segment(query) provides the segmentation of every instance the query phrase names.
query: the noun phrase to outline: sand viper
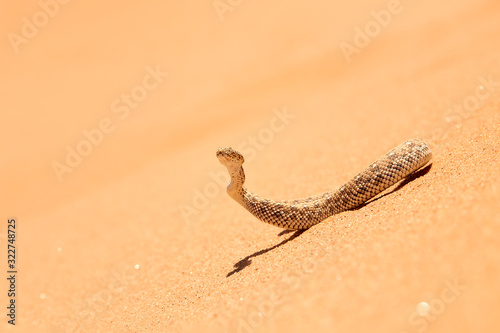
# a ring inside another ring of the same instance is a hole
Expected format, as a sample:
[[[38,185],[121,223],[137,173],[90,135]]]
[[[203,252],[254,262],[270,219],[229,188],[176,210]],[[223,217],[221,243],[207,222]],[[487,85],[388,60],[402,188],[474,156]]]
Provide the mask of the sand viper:
[[[431,160],[432,154],[427,144],[419,139],[411,139],[401,144],[373,163],[365,170],[336,190],[323,193],[319,195],[297,200],[277,201],[262,198],[248,191],[243,185],[245,181],[245,175],[242,165],[245,159],[241,154],[231,148],[219,149],[216,154],[220,162],[228,169],[231,179],[227,188],[228,194],[251,213],[264,222],[286,229],[306,229],[337,213],[355,208],[424,166]]]

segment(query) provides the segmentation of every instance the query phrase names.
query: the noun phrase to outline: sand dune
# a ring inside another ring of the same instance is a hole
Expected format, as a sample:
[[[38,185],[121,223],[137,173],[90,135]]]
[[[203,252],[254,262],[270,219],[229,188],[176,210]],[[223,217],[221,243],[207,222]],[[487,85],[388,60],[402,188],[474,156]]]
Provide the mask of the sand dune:
[[[45,1],[8,5],[1,14],[2,44],[1,181],[2,187],[1,268],[7,279],[8,218],[16,219],[16,297],[8,296],[9,280],[0,283],[0,301],[5,310],[15,300],[15,327],[4,314],[0,327],[5,332],[498,332],[500,325],[495,309],[500,308],[499,132],[500,70],[500,5],[495,1],[364,1],[353,4],[326,1],[257,3],[245,1],[147,2],[139,4]],[[393,147],[414,136],[427,141],[433,150],[432,165],[361,208],[336,215],[302,233],[285,231],[258,221],[225,194],[226,172],[214,155],[218,147],[238,147],[245,155],[246,186],[259,195],[280,200],[306,197],[336,188]]]

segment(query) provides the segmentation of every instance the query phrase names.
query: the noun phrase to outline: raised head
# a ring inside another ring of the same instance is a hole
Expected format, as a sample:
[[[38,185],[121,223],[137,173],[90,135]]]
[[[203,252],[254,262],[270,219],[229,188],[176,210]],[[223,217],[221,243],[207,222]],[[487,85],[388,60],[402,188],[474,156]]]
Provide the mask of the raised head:
[[[220,163],[229,168],[238,167],[240,167],[244,162],[244,157],[240,153],[233,149],[229,147],[227,148],[219,148],[217,151],[216,155],[220,162]]]

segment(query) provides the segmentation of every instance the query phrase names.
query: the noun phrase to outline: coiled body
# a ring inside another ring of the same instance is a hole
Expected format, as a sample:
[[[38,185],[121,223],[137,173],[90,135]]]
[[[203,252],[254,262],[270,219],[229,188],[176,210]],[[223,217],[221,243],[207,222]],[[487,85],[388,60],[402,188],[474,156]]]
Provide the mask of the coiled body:
[[[255,216],[264,222],[286,229],[306,229],[335,214],[357,207],[378,194],[427,164],[432,159],[432,154],[427,144],[419,139],[411,139],[401,144],[374,162],[366,169],[336,190],[323,193],[319,195],[297,200],[277,201],[262,198],[250,192],[244,187],[245,175],[242,166],[244,160],[243,156],[231,148],[218,149],[217,156],[221,163],[227,167],[231,177],[227,190],[229,195]]]

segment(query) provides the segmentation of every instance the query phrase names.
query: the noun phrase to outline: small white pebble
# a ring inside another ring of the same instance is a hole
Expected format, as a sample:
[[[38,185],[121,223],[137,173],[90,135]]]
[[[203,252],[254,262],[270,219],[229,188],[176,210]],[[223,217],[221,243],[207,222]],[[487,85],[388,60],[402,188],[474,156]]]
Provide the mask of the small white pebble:
[[[425,302],[421,302],[417,305],[416,309],[417,313],[421,316],[426,316],[429,314],[430,308],[429,304]]]
[[[141,267],[137,264],[134,266],[136,270],[137,270]]]
[[[42,299],[46,299],[46,294],[42,293],[41,295],[40,293],[40,298]]]

